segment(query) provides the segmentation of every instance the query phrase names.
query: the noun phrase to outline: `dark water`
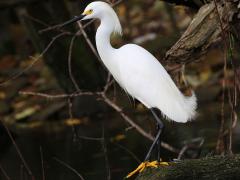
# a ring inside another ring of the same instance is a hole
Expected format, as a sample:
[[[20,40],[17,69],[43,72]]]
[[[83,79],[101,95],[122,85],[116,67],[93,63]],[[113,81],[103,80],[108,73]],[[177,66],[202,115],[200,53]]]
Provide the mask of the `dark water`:
[[[133,129],[125,130],[128,126],[123,119],[121,119],[117,113],[110,112],[101,117],[92,116],[89,123],[76,126],[76,131],[74,132],[72,127],[64,127],[58,128],[57,122],[48,123],[43,127],[39,129],[32,129],[27,131],[22,129],[12,129],[16,143],[21,151],[23,156],[34,175],[39,180],[43,179],[42,161],[43,163],[45,178],[49,180],[76,180],[81,178],[77,174],[73,172],[73,168],[87,180],[103,180],[107,179],[110,170],[111,179],[117,180],[122,179],[133,169],[139,164],[138,160],[143,160],[149,146],[151,142],[142,136]],[[188,141],[194,138],[202,137],[205,140],[200,152],[200,156],[211,155],[214,151],[218,134],[219,122],[219,109],[217,104],[212,103],[207,107],[200,107],[199,111],[199,115],[196,121],[186,124],[178,124],[165,121],[166,128],[163,135],[163,140],[180,149],[184,146],[184,141]],[[30,178],[15,148],[2,127],[1,132],[2,132],[0,145],[1,165],[11,179],[17,180],[21,179],[26,180]],[[153,132],[155,127],[150,113],[144,111],[130,115],[149,132]],[[239,126],[234,130],[234,138],[233,149],[235,153],[240,150],[239,135]],[[161,155],[164,161],[169,161],[177,157],[177,154],[171,152],[163,149]],[[86,137],[104,138],[104,140],[90,139],[86,139]],[[85,138],[77,138],[73,135],[77,132],[78,136],[85,136]],[[1,179],[6,179],[3,175],[1,171]],[[67,163],[71,168],[66,167]],[[41,151],[43,157],[41,159]],[[62,162],[66,163],[63,166]]]

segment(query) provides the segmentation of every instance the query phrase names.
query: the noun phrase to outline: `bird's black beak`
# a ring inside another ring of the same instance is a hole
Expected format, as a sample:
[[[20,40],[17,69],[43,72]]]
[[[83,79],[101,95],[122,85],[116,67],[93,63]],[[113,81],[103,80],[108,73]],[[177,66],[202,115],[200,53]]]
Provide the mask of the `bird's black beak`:
[[[78,21],[85,17],[87,15],[82,14],[78,16],[76,16],[72,19],[68,21],[67,21],[59,26],[60,28],[68,25]]]

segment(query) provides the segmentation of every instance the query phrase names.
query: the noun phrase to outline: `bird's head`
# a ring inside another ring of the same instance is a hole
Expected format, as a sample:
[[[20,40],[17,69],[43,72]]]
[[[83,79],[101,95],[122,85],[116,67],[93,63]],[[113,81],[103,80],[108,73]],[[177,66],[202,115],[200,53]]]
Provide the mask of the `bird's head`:
[[[108,4],[104,2],[96,1],[97,2],[93,2],[88,5],[85,9],[82,14],[81,14],[83,18],[82,19],[82,20],[93,19],[100,19],[106,15],[110,15],[111,11],[112,13],[113,11],[109,4]]]
[[[88,5],[87,6],[81,15],[77,16],[74,18],[62,24],[61,27],[65,26],[74,22],[82,20],[95,19],[101,19],[99,20],[107,19],[113,23],[109,23],[109,25],[113,24],[113,31],[118,33],[121,34],[122,29],[118,18],[116,14],[110,5],[107,3],[99,1],[94,1],[96,2],[93,2]]]

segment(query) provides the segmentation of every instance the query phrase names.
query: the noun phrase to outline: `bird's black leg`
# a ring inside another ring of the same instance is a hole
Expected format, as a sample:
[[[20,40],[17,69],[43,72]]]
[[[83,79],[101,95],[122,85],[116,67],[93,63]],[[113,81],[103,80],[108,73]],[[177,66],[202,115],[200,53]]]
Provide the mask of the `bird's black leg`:
[[[149,150],[145,158],[145,161],[148,161],[150,159],[151,153],[157,142],[160,136],[161,132],[162,131],[158,131],[158,132]]]
[[[160,119],[155,112],[156,111],[152,108],[150,109],[154,117],[157,122],[158,126],[158,131],[156,136],[147,154],[145,158],[145,161],[148,161],[151,155],[153,149],[156,145],[157,143],[158,149],[158,159],[156,160],[160,161],[160,154],[161,138],[161,134],[164,127],[164,125]]]
[[[156,146],[157,146],[156,151],[157,149],[157,161],[160,162],[161,156],[160,158],[161,148],[161,137],[162,131],[158,139]],[[159,131],[159,128],[160,130],[158,123],[157,125],[157,131]]]
[[[160,118],[158,117],[154,109],[152,107],[151,111],[153,115],[157,122],[157,128],[159,133],[160,130],[160,134],[157,142],[157,148],[158,152],[157,155],[157,159],[160,163],[161,146],[161,135],[164,128],[164,125]]]

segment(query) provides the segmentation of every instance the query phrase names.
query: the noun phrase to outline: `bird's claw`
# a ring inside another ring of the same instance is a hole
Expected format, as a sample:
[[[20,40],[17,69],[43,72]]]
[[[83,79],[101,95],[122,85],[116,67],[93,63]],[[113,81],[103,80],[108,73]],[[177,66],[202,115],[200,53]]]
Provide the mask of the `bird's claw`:
[[[147,161],[143,162],[133,171],[129,173],[126,177],[126,178],[130,178],[131,177],[137,173],[140,173],[144,171],[144,169],[146,169],[148,167],[156,168],[160,166],[169,166],[169,163],[167,162],[162,162],[154,161],[150,162]]]

